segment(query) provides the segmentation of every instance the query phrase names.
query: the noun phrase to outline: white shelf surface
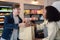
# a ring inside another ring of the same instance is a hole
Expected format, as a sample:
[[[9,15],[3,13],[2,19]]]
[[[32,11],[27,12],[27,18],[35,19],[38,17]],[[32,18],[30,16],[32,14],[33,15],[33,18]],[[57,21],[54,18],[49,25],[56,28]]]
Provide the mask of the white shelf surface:
[[[0,30],[3,30],[3,28],[0,28]]]
[[[0,10],[0,12],[12,12],[12,10]]]
[[[5,22],[0,22],[0,23],[4,23]]]
[[[2,7],[13,8],[11,6],[0,6],[1,7]]]
[[[6,17],[4,16],[0,16],[1,17]]]

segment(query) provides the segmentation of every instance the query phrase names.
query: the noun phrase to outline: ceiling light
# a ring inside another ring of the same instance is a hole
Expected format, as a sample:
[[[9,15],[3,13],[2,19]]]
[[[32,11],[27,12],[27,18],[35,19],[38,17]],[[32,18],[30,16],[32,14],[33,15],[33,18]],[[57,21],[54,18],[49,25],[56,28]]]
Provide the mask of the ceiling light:
[[[33,4],[38,4],[38,1],[37,0],[33,0],[32,3]]]

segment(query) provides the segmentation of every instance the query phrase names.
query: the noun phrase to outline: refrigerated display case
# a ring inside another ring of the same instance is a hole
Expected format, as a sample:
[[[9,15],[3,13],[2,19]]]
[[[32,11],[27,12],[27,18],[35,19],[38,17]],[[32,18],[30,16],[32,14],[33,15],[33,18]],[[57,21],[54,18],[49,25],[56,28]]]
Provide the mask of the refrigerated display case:
[[[2,34],[3,29],[4,25],[4,20],[6,15],[7,16],[8,14],[8,16],[12,13],[13,13],[12,7],[13,9],[12,5],[16,3],[12,2],[8,2],[0,1],[0,37]]]
[[[4,19],[6,15],[10,15],[11,12],[12,14],[12,6],[0,6],[0,36],[1,36],[3,29],[4,23]]]

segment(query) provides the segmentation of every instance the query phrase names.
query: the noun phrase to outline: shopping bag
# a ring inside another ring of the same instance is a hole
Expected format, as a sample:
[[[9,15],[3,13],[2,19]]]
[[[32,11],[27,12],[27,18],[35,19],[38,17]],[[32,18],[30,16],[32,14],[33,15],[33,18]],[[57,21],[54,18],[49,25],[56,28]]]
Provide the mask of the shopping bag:
[[[48,35],[48,29],[45,23],[44,26],[43,30],[44,34],[44,38],[46,38]]]
[[[45,26],[41,29],[37,30],[36,26],[35,28],[35,38],[46,38],[48,35],[48,31],[46,25],[47,24],[42,25]]]

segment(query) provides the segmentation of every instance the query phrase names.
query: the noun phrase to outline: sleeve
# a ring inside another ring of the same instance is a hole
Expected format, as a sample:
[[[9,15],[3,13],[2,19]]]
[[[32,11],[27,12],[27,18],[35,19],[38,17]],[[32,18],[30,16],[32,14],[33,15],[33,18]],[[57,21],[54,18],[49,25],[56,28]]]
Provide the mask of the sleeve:
[[[10,23],[11,22],[10,17],[6,16],[5,17],[4,26],[5,28],[14,29],[12,28],[17,29],[18,29],[18,24]],[[9,21],[10,21],[10,22],[9,23]]]
[[[19,23],[22,23],[22,19],[20,17],[19,21],[20,19]]]

